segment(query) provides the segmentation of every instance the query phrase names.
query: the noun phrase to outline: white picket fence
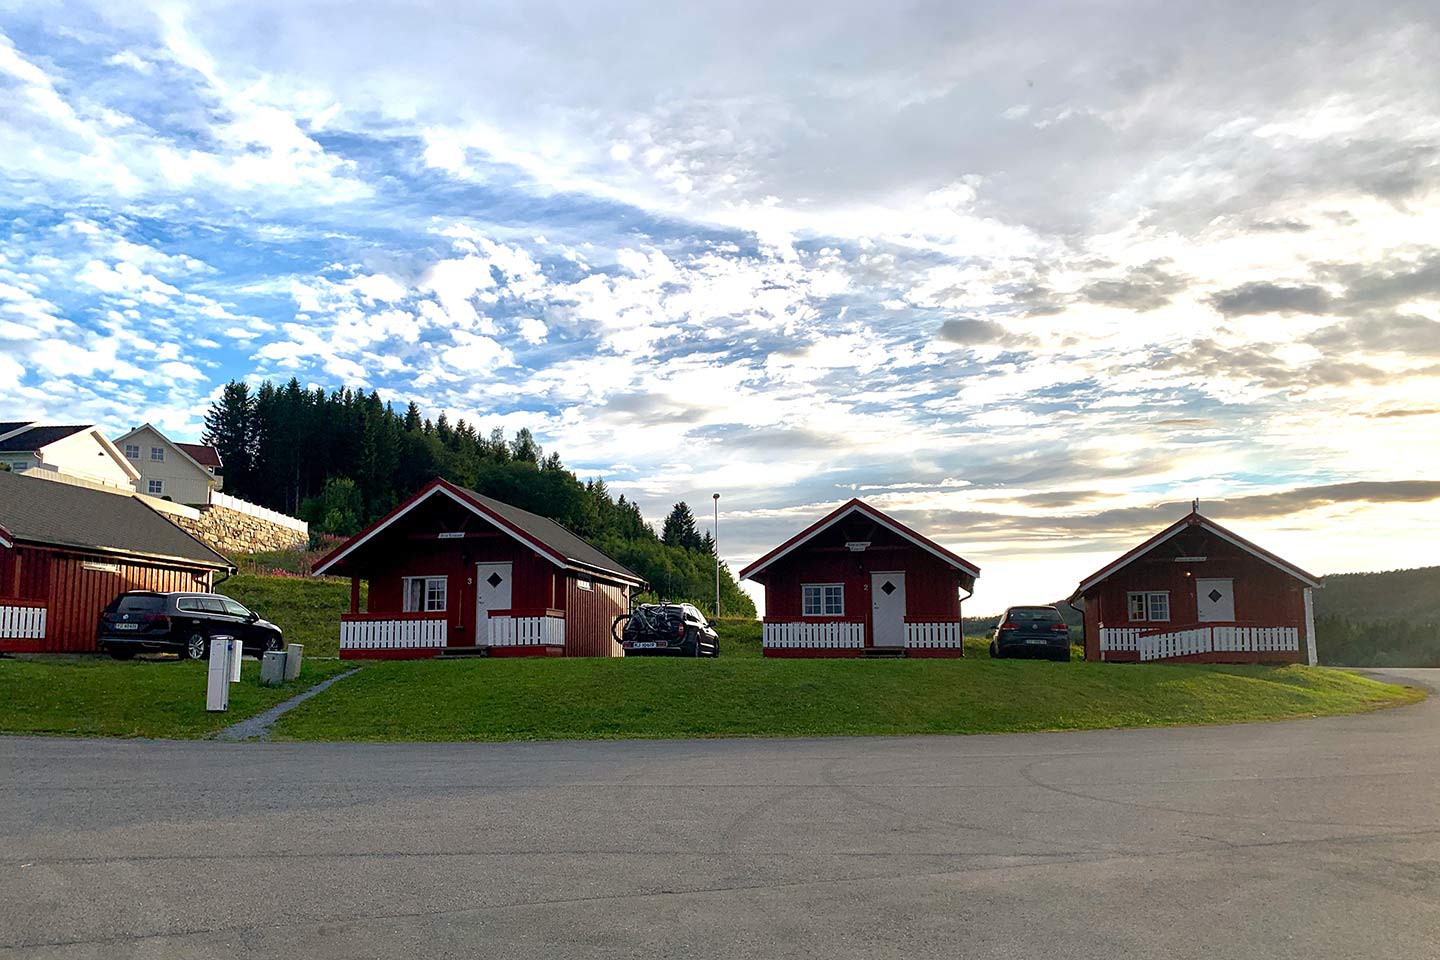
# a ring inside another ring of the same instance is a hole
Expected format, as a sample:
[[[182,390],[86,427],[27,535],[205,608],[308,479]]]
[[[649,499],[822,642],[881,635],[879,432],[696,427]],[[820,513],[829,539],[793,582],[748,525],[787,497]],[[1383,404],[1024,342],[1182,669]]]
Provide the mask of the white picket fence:
[[[420,651],[446,647],[448,624],[446,617],[418,619],[347,619],[342,615],[340,641],[340,650],[413,650]]]
[[[1172,658],[1214,652],[1283,652],[1299,650],[1299,630],[1292,627],[1205,626],[1139,637],[1137,647],[1141,661]]]
[[[803,648],[826,649],[839,649],[862,648],[864,644],[864,624],[852,622],[798,622],[770,623],[763,623],[762,636],[762,647],[768,649],[798,649]]]
[[[1145,631],[1138,628],[1102,628],[1100,630],[1100,651],[1104,652],[1115,651],[1130,652],[1137,651],[1140,634]]]
[[[44,639],[46,635],[47,608],[42,605],[34,605],[0,601],[0,639]]]
[[[489,645],[494,646],[565,646],[565,621],[563,617],[549,616],[492,616],[488,617]]]
[[[927,622],[923,623],[905,623],[904,647],[908,648],[931,649],[955,649],[963,646],[963,635],[962,624],[958,622]]]
[[[222,493],[212,489],[209,493],[209,505],[237,512],[308,535],[308,522]]]

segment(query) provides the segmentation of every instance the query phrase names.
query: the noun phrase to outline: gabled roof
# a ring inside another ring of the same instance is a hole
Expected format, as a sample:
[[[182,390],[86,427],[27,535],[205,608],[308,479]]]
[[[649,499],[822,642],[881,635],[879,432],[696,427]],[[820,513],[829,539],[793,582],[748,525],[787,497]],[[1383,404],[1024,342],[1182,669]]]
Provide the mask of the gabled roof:
[[[222,462],[217,449],[211,445],[174,442],[174,446],[192,458],[197,464],[207,468],[215,468],[223,466]]]
[[[587,542],[549,519],[456,485],[437,477],[415,495],[323,558],[314,568],[313,575],[322,575],[375,536],[433,497],[445,497],[484,519],[503,532],[523,543],[559,567],[597,573],[637,585],[644,584],[643,579]]]
[[[26,429],[16,432],[0,441],[0,452],[26,452],[38,450],[54,442],[91,428],[89,424],[58,426],[44,426],[33,424]]]
[[[1312,587],[1320,587],[1319,578],[1265,550],[1203,515],[1197,509],[1082,581],[1075,594],[1082,594],[1125,567],[1149,553],[1183,531],[1196,527],[1206,530],[1212,534]]]
[[[196,444],[185,444],[172,441],[156,427],[147,422],[115,439],[114,444],[118,447],[139,433],[148,430],[173,449],[203,473],[209,474],[208,467],[221,465],[218,453],[213,447]],[[213,458],[213,463],[207,463],[203,458]],[[197,451],[209,451],[204,453],[197,456]]]
[[[11,543],[30,543],[145,559],[167,560],[212,569],[229,569],[230,562],[131,494],[108,491],[0,471],[0,523]]]
[[[0,439],[3,439],[10,435],[19,431],[20,429],[35,425],[35,424],[29,421],[0,421]]]
[[[750,578],[832,526],[849,516],[860,513],[884,528],[937,557],[949,565],[973,577],[979,577],[979,568],[861,500],[852,499],[741,570],[739,574],[740,579]]]

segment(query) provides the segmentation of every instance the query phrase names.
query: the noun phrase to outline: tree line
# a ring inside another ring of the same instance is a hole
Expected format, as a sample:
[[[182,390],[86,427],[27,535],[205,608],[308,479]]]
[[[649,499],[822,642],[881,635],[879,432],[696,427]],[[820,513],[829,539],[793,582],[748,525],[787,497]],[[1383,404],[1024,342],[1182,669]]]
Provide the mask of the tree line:
[[[267,380],[254,391],[244,381],[230,381],[205,415],[204,441],[218,449],[223,465],[226,493],[307,520],[315,533],[350,536],[438,477],[552,519],[587,540],[646,579],[657,597],[688,602],[714,613],[715,550],[709,531],[701,533],[688,504],[675,504],[659,536],[627,497],[613,498],[602,478],[582,482],[553,451],[547,455],[527,428],[507,438],[499,428],[485,435],[461,418],[452,424],[443,412],[432,420],[412,401],[401,415],[374,391],[308,389],[293,378],[281,387]],[[721,562],[721,608],[724,615],[755,617],[755,607]]]

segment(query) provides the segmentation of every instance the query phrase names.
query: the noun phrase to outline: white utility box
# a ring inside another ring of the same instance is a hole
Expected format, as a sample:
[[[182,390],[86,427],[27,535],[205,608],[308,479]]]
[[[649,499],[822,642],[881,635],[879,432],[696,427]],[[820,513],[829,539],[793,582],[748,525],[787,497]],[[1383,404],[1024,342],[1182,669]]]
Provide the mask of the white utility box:
[[[222,712],[228,710],[229,687],[233,676],[238,673],[240,659],[241,643],[235,638],[223,636],[215,636],[210,639],[207,678],[207,711]]]
[[[284,672],[284,680],[289,681],[297,678],[301,669],[303,653],[303,645],[291,643],[287,647]]]
[[[287,662],[287,653],[282,651],[267,651],[262,655],[260,680],[263,686],[277,686],[284,682]]]

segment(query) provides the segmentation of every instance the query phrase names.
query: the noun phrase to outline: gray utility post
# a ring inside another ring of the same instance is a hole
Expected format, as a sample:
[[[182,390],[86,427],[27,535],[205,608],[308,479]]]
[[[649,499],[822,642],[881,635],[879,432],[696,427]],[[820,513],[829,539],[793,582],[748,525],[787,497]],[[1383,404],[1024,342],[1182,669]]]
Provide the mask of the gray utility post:
[[[718,524],[718,504],[720,497],[720,493],[714,493],[712,497],[714,504],[714,538],[713,536],[715,555],[715,618],[719,618],[721,613],[720,602],[720,554]]]

